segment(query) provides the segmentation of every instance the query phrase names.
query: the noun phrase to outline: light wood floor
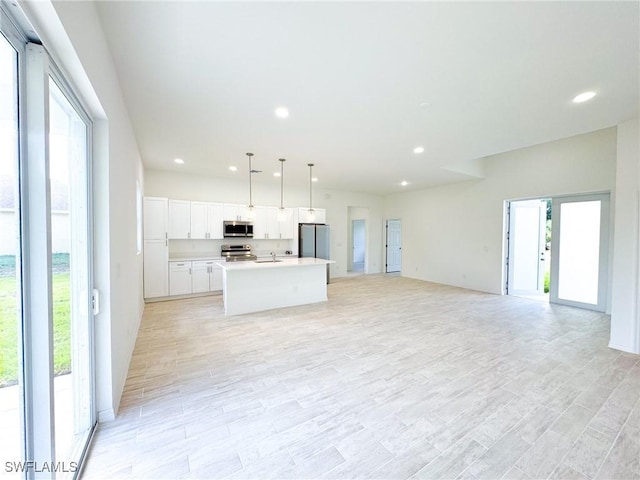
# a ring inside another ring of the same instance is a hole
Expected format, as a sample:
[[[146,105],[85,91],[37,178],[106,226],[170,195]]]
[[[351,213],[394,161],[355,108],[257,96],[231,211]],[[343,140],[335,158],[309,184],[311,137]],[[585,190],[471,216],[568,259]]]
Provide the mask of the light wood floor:
[[[606,479],[640,478],[640,357],[608,349],[609,316],[515,297],[495,296],[393,276],[374,275],[337,279],[329,287],[329,302],[225,319],[220,296],[147,304],[117,420],[99,426],[83,478],[179,478],[472,479],[527,478]]]

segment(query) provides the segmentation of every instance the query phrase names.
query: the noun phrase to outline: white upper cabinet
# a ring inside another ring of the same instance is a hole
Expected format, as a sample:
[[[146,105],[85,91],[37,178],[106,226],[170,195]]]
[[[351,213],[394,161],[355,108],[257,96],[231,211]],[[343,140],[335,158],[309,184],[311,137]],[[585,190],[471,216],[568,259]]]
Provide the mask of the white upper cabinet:
[[[298,223],[319,223],[321,224],[326,223],[326,210],[319,208],[313,208],[313,217],[310,216],[308,207],[299,207],[298,212]]]
[[[203,239],[207,238],[208,228],[208,203],[192,201],[190,209],[190,230],[192,239]]]
[[[168,203],[169,205],[169,222],[168,237],[171,239],[187,239],[191,238],[191,216],[190,212],[191,206],[191,201],[173,200],[170,199]]]
[[[285,214],[283,220],[278,221],[279,234],[281,239],[294,239],[294,208],[285,208]]]
[[[232,204],[223,204],[223,220],[228,221],[249,221],[248,211],[248,207],[246,205]]]
[[[285,215],[283,220],[279,218],[279,207],[256,207],[256,215],[254,221],[254,239],[290,239],[294,238],[294,231],[293,208],[285,208]]]
[[[208,238],[213,239],[223,239],[223,205],[216,203],[210,203],[207,213],[208,232],[209,234]]]
[[[222,227],[223,219],[223,205],[209,202],[197,202],[193,201],[191,204],[191,214],[190,227],[191,239],[219,239],[223,238],[223,231]]]
[[[168,198],[150,197],[144,197],[144,239],[147,240],[161,239],[163,240],[167,238],[167,226],[168,218],[167,214],[168,208]]]
[[[265,207],[261,206],[255,208],[255,217],[253,221],[254,227],[254,239],[279,239],[279,228],[277,219],[278,207]]]

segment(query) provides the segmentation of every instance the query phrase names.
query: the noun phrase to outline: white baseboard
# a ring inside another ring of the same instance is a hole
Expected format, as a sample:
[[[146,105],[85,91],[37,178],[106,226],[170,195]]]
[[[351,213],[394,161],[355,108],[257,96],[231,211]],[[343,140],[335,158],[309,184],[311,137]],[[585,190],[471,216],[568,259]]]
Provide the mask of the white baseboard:
[[[640,350],[634,349],[629,345],[622,345],[611,343],[608,346],[613,349],[619,350],[625,352],[635,354],[640,354]]]
[[[103,423],[110,422],[115,420],[115,413],[113,409],[111,409],[113,408],[101,411],[98,412],[98,423]]]

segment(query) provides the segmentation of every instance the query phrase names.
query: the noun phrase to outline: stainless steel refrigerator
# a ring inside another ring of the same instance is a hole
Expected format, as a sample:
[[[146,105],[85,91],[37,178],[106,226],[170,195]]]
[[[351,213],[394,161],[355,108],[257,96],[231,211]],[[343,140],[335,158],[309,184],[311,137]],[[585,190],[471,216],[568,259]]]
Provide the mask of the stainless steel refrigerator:
[[[330,229],[329,225],[323,224],[300,223],[298,239],[299,243],[298,247],[299,257],[312,257],[330,260]],[[327,265],[327,284],[330,280],[330,265]]]

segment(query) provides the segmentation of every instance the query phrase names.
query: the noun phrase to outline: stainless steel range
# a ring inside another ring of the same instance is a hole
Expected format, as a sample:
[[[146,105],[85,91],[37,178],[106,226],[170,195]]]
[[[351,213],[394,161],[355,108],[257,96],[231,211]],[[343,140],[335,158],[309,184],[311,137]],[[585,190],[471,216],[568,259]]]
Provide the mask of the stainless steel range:
[[[257,256],[252,253],[252,248],[250,244],[243,244],[241,245],[222,245],[221,250],[221,256],[226,259],[227,262],[257,260]]]

